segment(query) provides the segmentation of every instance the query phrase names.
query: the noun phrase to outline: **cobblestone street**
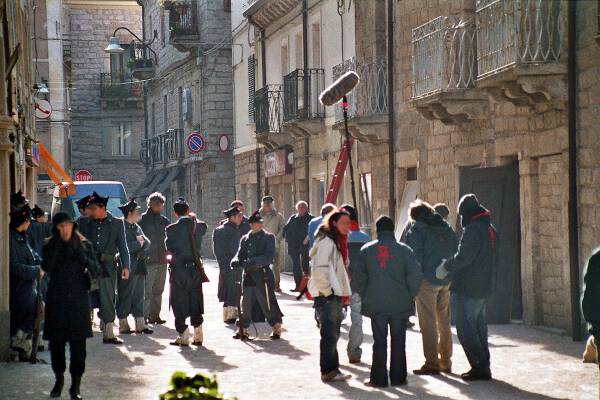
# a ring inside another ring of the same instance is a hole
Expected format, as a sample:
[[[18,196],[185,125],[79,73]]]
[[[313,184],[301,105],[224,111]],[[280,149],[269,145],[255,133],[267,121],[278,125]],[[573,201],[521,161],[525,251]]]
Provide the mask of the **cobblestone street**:
[[[168,343],[175,336],[172,314],[162,313],[169,320],[166,325],[157,327],[154,335],[124,337],[125,345],[121,347],[102,345],[99,331],[88,342],[87,370],[83,378],[82,393],[85,399],[156,399],[159,393],[166,391],[171,374],[178,369],[191,374],[200,371],[217,375],[223,393],[242,399],[326,399],[339,398],[360,399],[405,397],[424,399],[598,399],[598,370],[596,366],[581,363],[580,359],[583,343],[573,343],[569,338],[521,326],[492,326],[490,330],[493,382],[464,383],[456,374],[437,377],[419,377],[409,373],[409,386],[372,391],[361,383],[368,378],[372,343],[369,320],[365,320],[365,343],[363,347],[363,364],[349,365],[345,353],[348,325],[347,319],[342,327],[343,333],[339,346],[342,370],[353,375],[353,379],[347,383],[328,385],[321,383],[319,373],[319,336],[312,317],[311,301],[298,302],[288,294],[293,285],[290,277],[284,278],[284,294],[279,297],[284,314],[285,331],[282,340],[275,342],[268,339],[269,330],[265,324],[257,326],[261,339],[246,344],[232,339],[232,329],[221,322],[221,307],[216,298],[217,269],[214,262],[209,262],[207,268],[211,281],[205,288],[206,315],[204,348],[175,348]],[[53,375],[49,365],[32,365],[24,363],[1,363],[0,368],[0,399],[46,399],[53,382]],[[408,371],[419,367],[423,361],[419,330],[410,330],[407,335]],[[467,369],[465,356],[455,336],[454,371],[460,373]],[[49,352],[43,352],[40,356],[49,362]],[[164,311],[169,306],[164,295]]]

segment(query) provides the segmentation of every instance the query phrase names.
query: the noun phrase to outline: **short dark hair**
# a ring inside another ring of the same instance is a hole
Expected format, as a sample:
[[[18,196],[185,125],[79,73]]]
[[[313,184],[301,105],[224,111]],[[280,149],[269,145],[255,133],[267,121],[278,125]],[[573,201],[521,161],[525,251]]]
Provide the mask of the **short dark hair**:
[[[321,216],[324,217],[328,214],[332,212],[336,208],[334,204],[330,203],[325,203],[321,208]]]
[[[150,194],[147,199],[147,205],[148,207],[152,204],[150,203],[158,203],[163,204],[166,202],[166,198],[162,194],[158,192],[153,192],[155,193]]]
[[[443,218],[447,218],[450,213],[449,207],[444,203],[438,203],[433,206],[436,212],[442,216]]]
[[[358,221],[358,215],[356,210],[352,205],[348,204],[344,204],[339,208],[342,210],[346,211],[350,215],[350,219],[353,221]]]
[[[420,199],[417,199],[410,204],[410,216],[413,221],[416,221],[420,215],[425,214],[434,214],[435,212],[434,208],[428,203]]]

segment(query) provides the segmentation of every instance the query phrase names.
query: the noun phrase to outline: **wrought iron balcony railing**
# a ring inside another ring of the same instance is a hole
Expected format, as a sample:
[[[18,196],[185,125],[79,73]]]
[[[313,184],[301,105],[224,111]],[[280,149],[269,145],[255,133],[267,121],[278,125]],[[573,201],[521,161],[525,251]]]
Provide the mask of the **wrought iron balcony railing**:
[[[255,92],[254,103],[255,110],[254,113],[257,134],[264,133],[281,133],[282,113],[282,85],[268,85]]]
[[[358,117],[369,117],[388,113],[388,107],[387,96],[388,84],[387,63],[385,59],[377,59],[370,61],[358,61],[353,58],[333,67],[333,80],[337,79],[346,72],[351,70],[356,72],[360,78],[360,82],[347,97],[349,105],[347,110],[349,118]],[[335,105],[335,113],[336,121],[343,120],[343,110],[340,103]]]
[[[198,14],[197,9],[197,2],[193,0],[180,0],[176,1],[169,2],[169,27],[171,36],[181,36],[198,35],[198,22],[197,18]]]
[[[412,30],[412,40],[413,54],[412,58],[413,88],[412,98],[415,99],[441,92],[474,87],[476,72],[476,42],[475,25],[473,21],[465,21],[452,17],[440,16]]]
[[[148,139],[142,141],[142,147],[140,157],[147,167],[157,164],[180,160],[185,156],[184,143],[184,131],[181,129],[169,129],[166,133],[158,135],[152,138]]]
[[[130,57],[128,61],[128,66],[134,78],[141,80],[145,80],[153,78],[155,74],[157,56],[148,45],[141,43],[132,43],[130,50]]]
[[[478,78],[483,78],[516,64],[527,63],[550,63],[557,62],[560,56],[562,31],[560,9],[560,0],[478,0],[476,6],[477,34],[477,52]]]
[[[284,82],[283,87],[283,101],[284,107],[283,120],[288,121],[296,119],[318,119],[324,117],[324,106],[319,102],[318,97],[324,88],[324,70],[320,68],[313,68],[309,69],[297,69],[283,77]]]
[[[117,98],[140,97],[142,96],[142,87],[140,83],[132,80],[129,75],[123,72],[118,73],[100,73],[100,96],[103,98]]]

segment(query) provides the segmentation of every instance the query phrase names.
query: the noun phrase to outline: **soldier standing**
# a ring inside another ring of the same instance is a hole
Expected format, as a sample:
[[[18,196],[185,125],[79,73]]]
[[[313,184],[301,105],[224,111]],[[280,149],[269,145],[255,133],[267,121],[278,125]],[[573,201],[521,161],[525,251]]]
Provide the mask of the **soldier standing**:
[[[116,300],[115,291],[117,283],[116,257],[118,253],[122,268],[121,277],[127,281],[129,277],[130,258],[125,236],[124,220],[114,217],[106,208],[108,197],[103,197],[94,191],[88,202],[89,218],[79,218],[80,231],[93,245],[103,268],[102,277],[98,280],[99,288],[99,315],[103,328],[103,343],[110,344],[120,344],[124,342],[116,337],[113,330],[116,313]]]
[[[165,241],[166,247],[172,258],[169,265],[170,271],[170,302],[175,318],[175,327],[179,336],[170,344],[178,346],[189,346],[190,337],[186,320],[189,316],[191,324],[194,328],[193,340],[192,345],[201,346],[203,339],[203,332],[202,328],[204,308],[203,304],[202,281],[201,276],[194,261],[196,257],[196,249],[201,248],[202,238],[208,229],[205,222],[197,220],[194,214],[190,213],[189,205],[183,198],[179,198],[172,207],[178,219],[176,223],[169,225],[166,229],[166,237]]]
[[[130,274],[129,279],[124,279],[119,276],[118,285],[117,316],[119,319],[119,332],[122,334],[128,334],[132,333],[127,318],[130,313],[135,319],[135,333],[153,334],[153,330],[147,327],[144,315],[144,295],[146,271],[146,253],[151,244],[148,238],[144,234],[137,222],[141,217],[139,204],[132,198],[129,202],[118,207],[123,212],[125,228],[125,234],[130,255]]]
[[[235,271],[231,268],[230,264],[238,249],[241,235],[240,229],[240,225],[242,221],[243,215],[235,206],[223,212],[228,221],[214,229],[213,236],[213,250],[219,266],[220,272],[218,290],[218,295],[219,301],[224,303],[223,308],[223,318],[224,322],[230,324],[234,323],[238,316],[237,309],[238,300],[236,290],[236,282]]]
[[[148,323],[163,324],[167,322],[160,317],[162,298],[165,285],[167,268],[166,261],[165,234],[165,228],[169,225],[169,221],[162,213],[164,208],[165,198],[162,194],[155,192],[150,195],[147,200],[148,210],[143,214],[139,224],[145,234],[149,239],[151,243],[148,252],[148,256],[147,275],[145,281],[145,297],[144,312]]]
[[[275,202],[272,196],[265,196],[262,200],[262,206],[260,210],[261,215],[264,221],[264,229],[275,236],[275,254],[273,264],[273,270],[275,278],[275,292],[280,293],[282,292],[280,285],[280,277],[281,267],[279,262],[281,246],[283,238],[283,228],[285,225],[285,221],[282,214],[278,212],[275,206]]]
[[[308,204],[304,201],[299,201],[296,205],[297,214],[291,215],[283,229],[283,233],[288,245],[288,253],[292,259],[295,287],[294,291],[298,292],[302,289],[300,288],[303,276],[309,276],[309,266],[308,225],[313,218],[308,209]]]
[[[263,230],[263,221],[258,210],[248,219],[252,230],[242,237],[238,251],[231,264],[233,268],[243,268],[243,290],[242,313],[238,322],[240,329],[234,339],[248,340],[247,330],[251,321],[260,322],[266,320],[272,328],[271,339],[279,339],[282,331],[282,313],[278,305],[274,290],[274,276],[270,266],[273,261],[275,250],[275,236]],[[259,309],[260,313],[252,312]]]

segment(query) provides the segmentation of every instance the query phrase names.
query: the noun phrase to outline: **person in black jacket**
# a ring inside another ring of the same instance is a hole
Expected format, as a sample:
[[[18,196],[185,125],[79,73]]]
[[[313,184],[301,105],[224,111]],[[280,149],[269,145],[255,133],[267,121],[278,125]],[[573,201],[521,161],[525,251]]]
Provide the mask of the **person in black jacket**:
[[[30,242],[34,250],[40,255],[42,254],[42,248],[46,239],[52,235],[52,224],[48,223],[48,215],[36,204],[31,213],[32,220],[28,230],[28,234],[30,239]]]
[[[138,203],[132,198],[129,202],[118,207],[123,212],[125,228],[125,235],[130,255],[130,269],[131,273],[128,279],[123,279],[119,276],[118,285],[118,296],[116,309],[119,320],[119,330],[121,334],[129,334],[133,332],[130,328],[128,321],[128,315],[131,314],[135,320],[135,333],[153,334],[153,330],[147,326],[144,316],[144,295],[146,272],[146,252],[151,243],[137,223],[141,216]]]
[[[69,342],[70,356],[70,371],[72,382],[70,393],[72,399],[80,399],[80,382],[85,369],[86,347],[86,339],[93,336],[89,312],[89,300],[88,293],[92,278],[101,276],[101,269],[91,244],[81,235],[69,214],[61,212],[53,216],[53,227],[52,236],[43,247],[43,256],[42,269],[52,276],[49,284],[45,315],[44,339],[48,340],[51,354],[51,362],[56,381],[50,397],[60,397],[64,382],[64,373],[66,369],[65,346]]]
[[[596,358],[595,362],[598,362],[598,344],[600,340],[600,249],[597,249],[589,259],[585,270],[584,281],[585,286],[582,301],[582,309],[583,315],[589,326],[589,332],[593,337],[593,342],[591,345],[596,347]]]
[[[169,344],[177,346],[189,346],[190,337],[186,320],[189,316],[191,324],[194,328],[193,340],[192,344],[202,347],[203,337],[203,328],[202,330],[204,308],[201,276],[194,261],[194,247],[198,253],[201,249],[202,239],[207,230],[207,223],[198,220],[194,214],[190,212],[189,204],[183,198],[179,198],[173,206],[174,213],[178,217],[178,221],[166,227],[166,235],[165,244],[168,252],[172,258],[169,264],[170,272],[170,302],[175,318],[175,327],[178,333],[178,338]]]
[[[450,318],[450,279],[439,280],[435,276],[435,269],[442,261],[454,255],[457,249],[458,241],[456,234],[440,213],[439,215],[430,204],[417,199],[410,207],[411,218],[414,222],[406,236],[406,243],[413,251],[423,273],[424,279],[416,299],[420,327],[425,358],[425,363],[420,369],[412,371],[418,375],[438,374],[442,372],[451,373],[452,337]]]
[[[10,323],[11,347],[18,352],[20,360],[24,361],[29,360],[32,348],[32,335],[34,328],[38,290],[38,280],[44,277],[44,272],[40,268],[40,258],[30,245],[27,232],[31,222],[31,208],[25,203],[18,203],[10,214],[9,237],[9,249],[10,297]]]
[[[303,276],[309,274],[309,269],[308,224],[313,218],[308,209],[308,204],[304,201],[299,201],[296,205],[297,213],[290,217],[283,229],[283,234],[288,246],[288,253],[292,259],[293,269],[293,274],[296,287],[293,291],[298,291]]]
[[[166,321],[160,317],[162,301],[162,297],[165,287],[167,268],[166,262],[165,231],[170,222],[162,213],[164,209],[165,197],[156,191],[147,198],[147,210],[143,214],[139,225],[151,243],[147,253],[148,257],[147,264],[147,273],[145,281],[145,295],[144,312],[147,323],[164,324]]]
[[[412,305],[421,285],[422,274],[413,252],[409,247],[396,241],[394,234],[394,222],[387,216],[382,216],[377,219],[376,225],[378,239],[363,246],[352,276],[352,285],[362,296],[362,314],[370,318],[373,332],[373,360],[371,369],[370,380],[365,383],[369,386],[380,387],[388,386],[387,355],[387,337],[389,328],[391,339],[391,356],[389,378],[392,385],[405,385],[407,376],[406,356],[405,347],[407,320],[411,313]]]
[[[491,222],[491,212],[482,206],[474,194],[467,194],[461,198],[458,208],[463,230],[457,253],[440,264],[436,270],[436,278],[443,280],[449,275],[452,280],[451,291],[455,293],[456,303],[456,326],[459,339],[471,366],[471,370],[461,375],[462,380],[488,380],[492,379],[488,341],[488,332],[485,312],[487,300],[492,292],[493,278],[497,237],[497,233]]]

